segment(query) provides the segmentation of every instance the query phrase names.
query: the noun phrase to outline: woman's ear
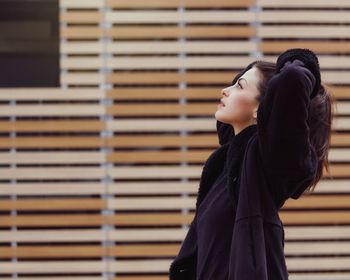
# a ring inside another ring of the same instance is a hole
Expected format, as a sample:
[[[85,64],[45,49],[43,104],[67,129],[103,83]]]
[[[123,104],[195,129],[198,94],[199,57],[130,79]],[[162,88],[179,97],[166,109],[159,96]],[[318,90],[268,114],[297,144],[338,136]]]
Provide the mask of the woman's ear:
[[[253,117],[255,119],[256,121],[257,117],[258,106],[256,106],[255,108],[254,106]]]

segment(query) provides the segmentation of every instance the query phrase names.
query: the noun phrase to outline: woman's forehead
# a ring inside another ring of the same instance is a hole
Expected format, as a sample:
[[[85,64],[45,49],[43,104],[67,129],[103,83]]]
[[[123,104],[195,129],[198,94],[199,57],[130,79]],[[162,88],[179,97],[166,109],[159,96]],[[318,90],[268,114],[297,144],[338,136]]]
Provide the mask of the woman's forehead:
[[[249,83],[247,84],[251,83],[255,83],[257,82],[259,77],[258,74],[258,69],[254,67],[246,71],[243,75],[239,77],[239,79],[242,78],[244,79]]]

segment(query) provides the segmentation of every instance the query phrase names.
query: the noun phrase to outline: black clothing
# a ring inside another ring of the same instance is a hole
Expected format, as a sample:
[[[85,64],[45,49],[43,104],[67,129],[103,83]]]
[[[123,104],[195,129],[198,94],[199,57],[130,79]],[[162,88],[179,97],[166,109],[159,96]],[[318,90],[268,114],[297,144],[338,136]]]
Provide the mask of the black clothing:
[[[227,181],[228,165],[230,162],[226,161],[220,174],[201,203],[198,208],[196,221],[197,223],[197,271],[196,276],[198,280],[203,279],[212,280],[228,279],[229,268],[230,248],[231,240],[234,224],[235,208],[229,192]],[[245,145],[254,131],[256,131],[256,124],[245,128],[230,141],[230,152],[241,157],[244,150]],[[237,163],[241,162],[240,158]]]
[[[312,73],[315,78],[315,85],[312,92],[310,96],[310,99],[317,95],[321,82],[321,76],[319,63],[318,59],[316,55],[312,50],[305,48],[293,48],[287,50],[280,55],[279,56],[276,63],[276,72],[280,72],[281,68],[285,65],[286,62],[291,62],[296,59],[302,61],[305,65]]]
[[[253,132],[247,141],[237,141],[237,147],[245,147],[241,154],[232,144],[235,138],[232,126],[217,121],[217,131],[220,145],[209,157],[205,163],[201,175],[196,205],[196,213],[178,254],[169,267],[169,274],[170,280],[181,280],[196,279],[196,270],[198,252],[197,241],[198,228],[197,219],[198,208],[223,169],[226,161],[228,170],[227,177],[227,187],[236,212],[227,222],[231,226],[233,220],[229,260],[219,258],[214,261],[228,263],[228,273],[227,280],[288,280],[288,274],[284,254],[284,228],[278,212],[288,198],[298,199],[315,177],[318,162],[316,153],[310,143],[310,129],[308,125],[308,109],[315,79],[311,71],[307,69],[301,61],[297,59],[285,65],[280,73],[275,74],[271,79],[264,98],[260,103],[257,114],[257,125],[252,125],[247,131]]]
[[[228,279],[228,262],[230,255],[230,246],[234,222],[232,218],[235,215],[233,206],[230,199],[226,185],[227,171],[224,169],[215,182],[209,191],[207,196],[203,200],[198,209],[197,218],[197,271],[196,275],[197,279]]]

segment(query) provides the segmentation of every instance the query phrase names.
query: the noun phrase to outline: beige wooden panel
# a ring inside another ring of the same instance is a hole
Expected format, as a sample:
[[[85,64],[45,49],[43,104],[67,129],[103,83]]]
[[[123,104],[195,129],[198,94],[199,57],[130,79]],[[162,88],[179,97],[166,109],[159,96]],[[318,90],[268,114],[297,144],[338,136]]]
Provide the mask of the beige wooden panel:
[[[341,54],[345,54],[349,53],[350,49],[350,43],[346,41],[327,41],[326,45],[322,39],[313,39],[312,41],[305,39],[299,39],[296,41],[292,39],[285,39],[282,41],[279,40],[275,41],[260,41],[258,48],[263,52],[271,53],[275,52],[276,53],[280,53],[289,48],[297,48],[299,47],[304,48],[308,48],[313,50],[319,54],[330,53],[335,52]]]
[[[181,0],[169,0],[165,1],[159,0],[146,1],[138,0],[131,1],[121,0],[107,0],[107,7],[116,8],[124,8],[122,9],[129,8],[175,8],[179,7],[194,8],[214,8],[231,7],[229,8],[236,7],[248,7],[254,3],[250,0],[240,0],[236,1],[226,0],[212,1],[204,0],[206,1],[188,0],[185,1]]]
[[[105,125],[102,121],[96,120],[75,120],[39,120],[35,121],[29,120],[24,121],[22,120],[17,120],[16,122],[6,121],[0,121],[0,131],[5,132],[71,132],[75,131],[88,132],[93,132],[100,131],[104,129]]]
[[[105,7],[104,2],[103,0],[60,0],[60,7],[63,8],[80,8],[84,9],[95,8],[102,8],[104,5]]]
[[[69,54],[84,55],[99,54],[105,52],[105,47],[104,43],[100,42],[90,42],[82,41],[84,42],[76,41],[64,41],[66,42],[61,42],[60,47],[61,54]],[[86,27],[76,27],[77,33],[78,34],[85,33],[82,29]],[[86,30],[87,35],[91,34],[91,30]],[[81,38],[86,38],[84,34],[83,34]],[[78,28],[82,28],[81,30]],[[100,30],[100,28],[97,29]],[[73,27],[68,27],[71,28]],[[102,93],[104,92],[103,90]]]
[[[125,58],[121,57],[117,58],[112,58],[107,61],[106,66],[117,70],[132,69],[175,69],[179,68],[200,69],[231,69],[235,67],[241,68],[248,64],[252,60],[246,56],[217,57],[209,56],[208,57],[202,56],[195,57],[191,56],[186,58],[170,57],[162,58],[164,59],[155,60],[151,57],[145,57]]]
[[[151,73],[138,71],[132,72],[119,72],[107,75],[107,82],[117,85],[155,85],[155,84],[164,86],[175,85],[179,83],[184,83],[203,86],[216,84],[220,84],[220,86],[227,85],[231,84],[234,75],[238,74],[238,71],[214,71],[216,70],[208,71],[187,71],[186,73],[182,73],[177,71],[162,71],[156,70]]]
[[[115,24],[138,23],[148,24],[155,23],[176,23],[180,22],[187,23],[247,23],[251,22],[255,20],[255,13],[250,11],[244,10],[234,10],[232,11],[217,11],[213,12],[209,11],[186,11],[185,13],[181,13],[176,11],[115,11],[109,12],[108,10],[105,14],[105,18],[106,22]]]
[[[131,39],[163,39],[178,38],[201,39],[205,38],[209,39],[226,38],[248,38],[256,35],[256,29],[254,26],[244,25],[228,25],[217,25],[217,26],[201,24],[202,25],[189,25],[185,27],[169,25],[162,25],[156,26],[142,25],[138,26],[130,25],[119,25],[116,27],[112,27],[105,32],[107,36],[112,39],[124,39],[122,40]]]
[[[103,168],[95,167],[53,167],[48,166],[44,167],[28,168],[23,167],[11,168],[0,168],[0,179],[8,180],[13,179],[19,180],[22,179],[59,179],[94,179],[101,178],[105,176],[105,172]]]
[[[342,280],[349,279],[350,277],[350,273],[344,272],[337,272],[339,271],[332,273],[327,272],[323,272],[303,273],[297,273],[299,274],[290,273],[289,279],[292,280]]]
[[[170,265],[170,260],[118,260],[117,262],[113,262],[109,263],[111,271],[118,272],[167,272],[168,269]]]
[[[61,44],[61,53],[66,54],[92,54],[106,52],[116,54],[162,54],[167,53],[171,54],[184,53],[242,53],[258,51],[256,43],[247,41],[239,41],[239,40],[231,42],[223,41],[207,41],[193,42],[141,42],[137,44],[131,41],[114,43],[107,43],[106,46],[101,42],[65,42]],[[103,58],[90,57],[89,59],[85,58],[80,60],[69,58],[61,59],[61,63],[63,63],[64,68],[69,68],[65,65],[68,65],[74,61],[79,61],[87,63],[90,62],[95,67],[103,67],[104,62]]]
[[[50,274],[67,273],[100,273],[107,270],[107,264],[103,261],[83,261],[52,261],[48,262],[32,261],[22,261],[16,263],[12,262],[0,261],[0,273],[11,273],[15,272],[20,273],[36,273],[42,274],[46,273]]]
[[[198,188],[198,182],[189,182],[185,183],[173,182],[169,182],[163,181],[165,182],[143,182],[137,183],[121,182],[117,184],[111,184],[107,185],[107,189],[108,193],[119,194],[173,194],[185,192],[193,194],[197,194]]]
[[[152,198],[131,198],[130,197],[126,198],[108,199],[108,208],[118,210],[133,210],[131,209],[140,210],[160,210],[175,209],[190,208],[194,208],[195,203],[196,199],[195,197],[178,197],[174,198],[170,197]]]
[[[107,143],[104,139],[98,136],[93,136],[81,137],[77,136],[73,137],[66,137],[62,136],[50,137],[20,137],[12,138],[10,137],[6,138],[2,138],[2,142],[0,142],[0,147],[3,148],[39,148],[37,147],[44,148],[95,148],[102,147]],[[14,132],[17,129],[13,129]]]
[[[85,199],[81,198],[77,199],[52,199],[48,198],[44,200],[40,199],[22,199],[18,198],[16,201],[10,200],[3,200],[0,206],[0,210],[6,211],[15,210],[24,210],[22,211],[35,210],[40,211],[45,210],[49,211],[62,210],[101,210],[107,206],[105,201],[99,198],[97,199]]]
[[[14,106],[0,105],[0,116],[82,116],[101,115],[105,113],[105,107],[100,105],[83,105],[79,104],[71,105],[56,105],[47,104],[43,105],[18,105]]]
[[[13,257],[20,258],[30,258],[34,260],[44,258],[49,260],[56,258],[70,258],[74,259],[91,257],[92,258],[101,257],[105,255],[112,255],[102,246],[97,245],[95,246],[81,245],[59,246],[55,246],[54,251],[52,246],[24,246],[20,245],[15,248],[7,247],[4,246],[0,252],[0,258],[9,258]]]
[[[101,90],[95,89],[73,89],[66,89],[40,88],[30,89],[16,88],[9,88],[5,89],[0,89],[0,100],[24,100],[31,101],[46,100],[55,101],[74,100],[78,101],[91,100],[99,100],[105,98],[105,92]]]
[[[232,41],[227,41],[213,40],[207,41],[202,40],[198,42],[169,42],[165,41],[161,42],[141,42],[137,44],[131,41],[123,41],[115,43],[108,43],[106,47],[108,53],[119,54],[160,54],[165,53],[169,54],[186,53],[233,53],[252,52],[257,51],[257,47],[256,43],[247,41],[236,40]],[[118,64],[119,60],[120,59],[116,59]]]
[[[193,147],[214,147],[218,146],[218,136],[214,133],[207,134],[183,136],[179,135],[170,136],[162,135],[163,134],[153,136],[147,135],[130,136],[124,135],[120,135],[116,137],[112,137],[107,139],[106,144],[109,147],[117,147],[121,148],[134,147],[154,147],[158,146],[167,147],[180,147],[184,146]],[[142,139],[142,142],[139,140]]]
[[[73,26],[70,26],[66,27],[61,27],[60,32],[60,37],[66,39],[99,39],[99,38],[104,36],[105,32],[100,27],[86,26],[77,26],[79,27]],[[80,54],[84,53],[84,49],[86,50],[89,48],[85,47],[80,51],[82,52],[76,52]],[[64,49],[61,53],[65,53]]]
[[[301,254],[305,256],[309,255],[311,256],[317,254],[324,255],[328,254],[332,255],[337,254],[350,254],[350,242],[348,241],[335,242],[319,241],[310,241],[308,242],[287,242],[285,245],[285,254],[289,255],[292,254]]]
[[[130,88],[115,88],[107,91],[107,98],[115,100],[125,99],[132,100],[155,100],[159,99],[166,100],[177,100],[181,98],[185,98],[191,100],[197,100],[215,98],[219,98],[219,94],[222,88],[218,87],[214,87],[210,86],[204,87],[199,88],[191,87],[184,89],[180,89],[176,87],[169,87],[171,86],[159,88],[158,87]]]
[[[18,152],[16,153],[0,153],[0,164],[12,163],[23,164],[33,163],[38,164],[61,164],[65,163],[69,164],[73,164],[96,163],[102,163],[105,161],[105,157],[102,153],[98,152]]]
[[[9,230],[0,231],[0,242],[15,242],[13,241],[21,242],[33,242],[37,243],[54,242],[74,242],[78,243],[87,242],[99,242],[105,240],[105,232],[102,230],[90,230],[86,229],[70,230],[45,230],[42,229],[38,230],[19,230],[15,232],[12,232]]]
[[[316,240],[314,239],[322,240],[328,240],[332,239],[339,240],[344,240],[348,239],[350,232],[350,226],[346,225],[332,226],[315,226],[309,225],[311,226],[285,226],[285,240]]]
[[[136,116],[136,117],[148,115],[153,116],[169,116],[188,115],[186,116],[195,115],[207,115],[215,113],[215,109],[218,105],[212,102],[210,103],[206,103],[201,103],[195,104],[189,104],[179,105],[175,103],[171,104],[153,104],[149,105],[145,104],[130,104],[110,106],[107,109],[107,114],[115,116]]]
[[[105,64],[105,62],[104,58],[99,57],[95,57],[75,58],[68,57],[66,58],[62,58],[61,61],[61,69],[64,70],[68,69],[73,70],[79,70],[98,69],[103,68]]]
[[[312,7],[321,8],[346,8],[350,6],[350,3],[346,0],[333,0],[335,1],[320,0],[306,1],[300,0],[290,1],[268,0],[258,0],[258,4],[264,7],[283,8],[287,7],[290,8],[308,8]]]
[[[343,256],[339,256],[336,258],[332,257],[312,258],[305,257],[291,258],[287,258],[286,260],[288,269],[295,271],[306,271],[321,270],[325,271],[330,270],[344,270],[348,268],[350,261],[350,257]]]
[[[106,161],[116,163],[133,163],[131,162],[139,163],[157,163],[161,162],[166,163],[178,163],[186,161],[189,163],[204,162],[210,155],[211,151],[167,151],[159,152],[146,151],[142,152],[121,152],[111,153],[108,157]]]
[[[137,121],[133,120],[126,120],[122,119],[117,122],[114,120],[110,120],[106,122],[107,129],[111,131],[136,132],[165,131],[208,131],[213,132],[217,128],[215,127],[216,123],[214,119],[210,119],[200,118],[202,119],[181,120],[167,119],[163,120],[159,119],[137,119]]]
[[[279,10],[275,11],[265,11],[263,10],[257,14],[257,20],[262,23],[294,23],[298,22],[309,23],[323,23],[321,24],[330,23],[341,23],[339,22],[348,23],[350,20],[348,11],[341,10],[339,11],[335,10],[315,11],[283,11]]]
[[[97,24],[103,21],[103,17],[104,17],[103,13],[96,11],[87,11],[81,10],[83,11],[62,11],[60,14],[60,21],[63,22],[73,24]]]
[[[104,75],[100,73],[74,73],[70,72],[68,73],[61,73],[61,84],[64,85],[70,85],[91,86],[96,86],[100,84],[104,83],[105,79]]]
[[[60,183],[38,182],[36,183],[23,183],[12,185],[14,184],[0,184],[0,195],[11,195],[15,194],[23,196],[42,195],[92,195],[96,194],[101,195],[105,192],[105,185],[99,183],[87,182],[80,183],[78,182],[72,182],[66,183],[64,182]]]
[[[275,27],[277,26],[269,26],[263,25],[258,30],[258,36],[262,38],[289,38],[293,37],[300,38],[325,38],[323,39],[330,38],[349,38],[349,27],[345,25],[327,26],[320,26],[316,25],[311,27],[312,26],[281,26]]]

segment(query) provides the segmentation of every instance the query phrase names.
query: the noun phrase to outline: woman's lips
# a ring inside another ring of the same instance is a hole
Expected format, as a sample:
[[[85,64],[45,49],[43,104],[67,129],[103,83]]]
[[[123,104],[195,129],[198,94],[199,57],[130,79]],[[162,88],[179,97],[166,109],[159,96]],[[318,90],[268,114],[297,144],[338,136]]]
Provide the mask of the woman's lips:
[[[219,102],[217,106],[220,108],[225,106],[221,101],[220,104]]]

